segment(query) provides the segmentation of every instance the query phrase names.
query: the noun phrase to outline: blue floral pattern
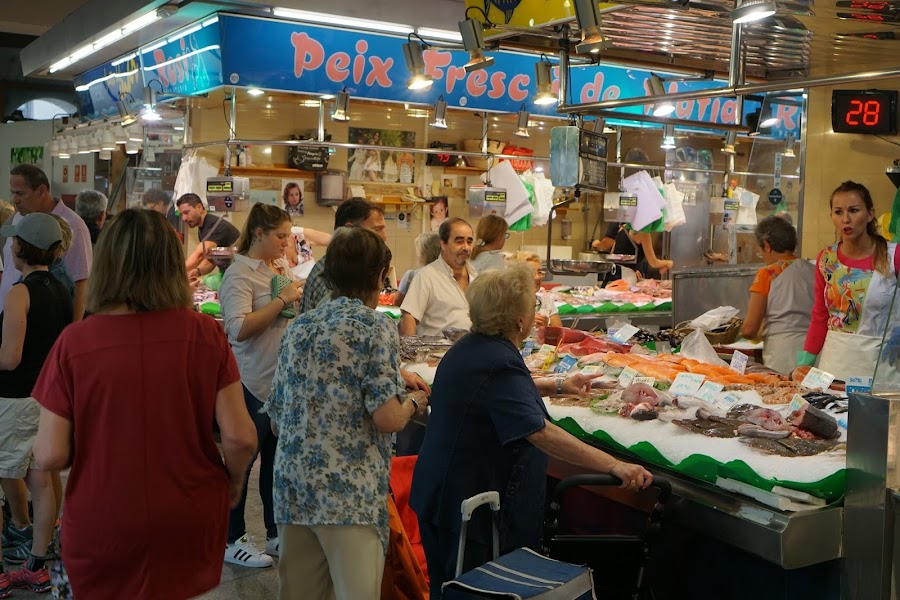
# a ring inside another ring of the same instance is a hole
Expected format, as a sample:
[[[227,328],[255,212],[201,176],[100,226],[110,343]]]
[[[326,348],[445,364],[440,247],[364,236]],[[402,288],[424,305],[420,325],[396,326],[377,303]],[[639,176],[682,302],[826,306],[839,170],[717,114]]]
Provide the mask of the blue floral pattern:
[[[294,320],[283,337],[270,396],[263,409],[278,426],[279,435],[274,474],[274,506],[276,523],[300,525],[375,525],[386,550],[388,542],[388,516],[387,503],[391,450],[390,435],[376,430],[371,413],[406,388],[399,372],[399,341],[396,327],[389,317],[367,307],[358,300],[341,297],[325,302]]]

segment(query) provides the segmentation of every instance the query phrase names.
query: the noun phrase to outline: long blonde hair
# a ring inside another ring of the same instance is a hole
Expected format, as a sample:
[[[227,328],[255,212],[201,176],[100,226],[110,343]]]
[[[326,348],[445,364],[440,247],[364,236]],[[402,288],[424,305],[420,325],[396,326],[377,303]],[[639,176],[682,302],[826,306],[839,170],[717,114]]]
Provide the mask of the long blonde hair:
[[[487,215],[480,220],[477,226],[476,239],[471,258],[474,260],[480,253],[484,251],[486,245],[494,242],[502,238],[507,232],[509,227],[507,223],[503,218],[496,215]]]

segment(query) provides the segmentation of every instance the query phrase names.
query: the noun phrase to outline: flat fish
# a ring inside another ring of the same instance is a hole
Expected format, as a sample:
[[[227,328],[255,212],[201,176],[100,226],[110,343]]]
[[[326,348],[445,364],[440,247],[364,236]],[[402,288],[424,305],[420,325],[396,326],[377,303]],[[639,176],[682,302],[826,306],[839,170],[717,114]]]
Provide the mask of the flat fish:
[[[692,432],[715,438],[732,438],[736,437],[735,431],[738,425],[733,422],[725,422],[724,420],[700,419],[694,419],[690,420],[682,419],[671,420],[671,422]]]
[[[790,436],[790,431],[786,430],[771,430],[757,424],[749,423],[744,423],[738,427],[736,431],[738,436],[745,437],[771,439],[782,439]]]
[[[812,456],[832,449],[838,444],[837,440],[825,440],[815,439],[809,440],[792,437],[781,439],[775,439],[740,437],[741,442],[766,453],[789,457],[800,456]]]

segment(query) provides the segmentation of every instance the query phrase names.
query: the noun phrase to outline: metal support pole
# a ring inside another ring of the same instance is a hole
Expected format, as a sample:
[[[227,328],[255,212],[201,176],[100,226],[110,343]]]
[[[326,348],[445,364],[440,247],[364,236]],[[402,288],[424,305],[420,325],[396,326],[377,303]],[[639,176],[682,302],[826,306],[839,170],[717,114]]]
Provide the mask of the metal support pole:
[[[324,99],[320,98],[319,101],[318,120],[317,141],[321,142],[325,142],[325,103]]]
[[[558,105],[562,106],[567,102],[569,71],[569,57],[565,49],[561,49],[559,55],[559,75],[558,98]]]

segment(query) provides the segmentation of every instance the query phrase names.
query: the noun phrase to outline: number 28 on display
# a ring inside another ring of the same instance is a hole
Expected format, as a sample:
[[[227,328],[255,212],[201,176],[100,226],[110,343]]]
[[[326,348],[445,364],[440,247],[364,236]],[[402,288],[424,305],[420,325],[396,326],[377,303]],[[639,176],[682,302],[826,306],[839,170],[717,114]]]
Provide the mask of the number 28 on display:
[[[832,120],[833,130],[838,133],[877,134],[895,134],[897,129],[897,91],[868,90],[864,91],[834,90],[832,98]]]

